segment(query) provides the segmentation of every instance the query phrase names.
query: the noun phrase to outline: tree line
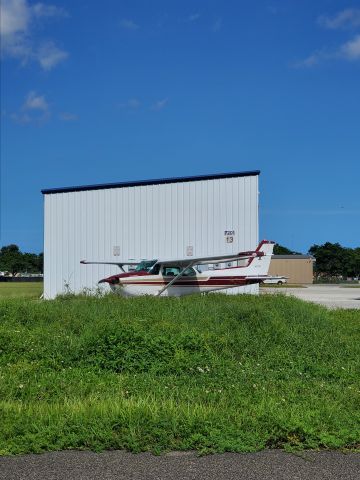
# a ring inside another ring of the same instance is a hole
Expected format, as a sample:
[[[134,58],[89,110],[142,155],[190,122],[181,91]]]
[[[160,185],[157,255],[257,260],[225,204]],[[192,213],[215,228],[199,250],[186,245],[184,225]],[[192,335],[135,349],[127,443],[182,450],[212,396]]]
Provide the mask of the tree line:
[[[342,246],[338,243],[334,243],[326,242],[324,245],[318,245],[314,244],[309,250],[309,254],[313,255],[316,259],[315,272],[317,276],[332,277],[336,277],[340,276],[345,277],[360,277],[360,247],[354,248],[347,248]]]
[[[360,278],[360,247],[354,248],[343,247],[338,243],[327,242],[321,245],[314,244],[309,248],[308,253],[314,257],[316,261],[314,267],[314,272],[317,277],[345,277],[343,278],[352,277]],[[277,244],[274,249],[274,254],[297,254],[299,253]]]
[[[9,273],[14,276],[19,273],[43,273],[43,253],[38,254],[23,252],[21,252],[20,248],[14,244],[3,246],[0,250],[0,271]]]

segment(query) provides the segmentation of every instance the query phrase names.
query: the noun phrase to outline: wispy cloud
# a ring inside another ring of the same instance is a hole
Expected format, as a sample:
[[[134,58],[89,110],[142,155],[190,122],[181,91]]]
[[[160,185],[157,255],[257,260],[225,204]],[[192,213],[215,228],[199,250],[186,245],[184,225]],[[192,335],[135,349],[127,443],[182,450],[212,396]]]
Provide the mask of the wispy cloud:
[[[63,9],[55,6],[38,3],[32,6],[28,4],[27,0],[2,0],[0,6],[0,29],[1,51],[2,57],[8,57],[18,59],[23,66],[30,61],[35,61],[45,70],[49,70],[68,57],[68,53],[58,47],[51,41],[36,40],[32,34],[37,22],[40,22],[47,18],[65,17],[69,14]]]
[[[130,98],[125,102],[120,104],[119,107],[123,109],[126,109],[134,111],[140,108],[141,104],[140,100],[136,98]]]
[[[42,123],[46,121],[50,116],[50,107],[44,95],[41,95],[34,91],[30,91],[27,96],[22,106],[19,111],[11,114],[11,117],[15,122],[23,124],[32,123]]]
[[[198,13],[194,13],[190,15],[189,15],[187,19],[188,22],[194,22],[198,20],[199,20],[199,19],[201,15]]]
[[[360,33],[352,39],[344,43],[337,48],[333,50],[324,49],[313,52],[312,54],[303,60],[295,63],[294,66],[298,68],[305,67],[312,67],[317,65],[324,61],[329,60],[340,59],[338,60],[355,61],[360,60]]]
[[[303,67],[307,68],[315,66],[325,61],[332,60],[355,61],[360,60],[360,34],[358,33],[351,38],[337,47],[331,49],[326,47],[316,50],[304,59],[293,64],[294,67],[299,68]],[[332,30],[343,29],[351,27],[355,28],[360,26],[360,9],[347,9],[337,13],[333,17],[323,15],[318,18],[318,24],[323,27]]]
[[[61,112],[59,115],[60,120],[67,122],[71,122],[79,120],[78,119],[78,115],[75,114],[70,112]]]
[[[325,28],[335,30],[338,29],[342,29],[356,27],[360,27],[360,9],[353,9],[349,8],[339,12],[332,16],[325,15],[321,15],[318,19],[318,24]]]
[[[140,110],[142,106],[143,107],[146,108],[144,109],[149,108],[154,111],[159,111],[165,108],[168,103],[169,99],[168,98],[164,98],[157,101],[149,105],[146,101],[144,105],[138,98],[134,97],[135,98],[130,98],[124,102],[119,104],[118,103],[118,107],[124,110],[126,110],[130,112],[134,112]]]
[[[133,20],[129,19],[122,19],[121,21],[120,19],[119,25],[124,29],[131,30],[135,30],[139,29],[139,25],[134,22]]]
[[[325,56],[325,52],[320,51],[316,51],[304,59],[295,62],[291,65],[295,68],[308,68],[312,67],[316,65],[324,58],[326,58]]]
[[[69,15],[67,11],[61,7],[59,7],[52,5],[47,5],[40,3],[36,3],[32,8],[32,10],[35,16],[40,17],[68,17]]]
[[[348,60],[356,60],[360,59],[360,34],[358,34],[351,40],[342,45],[339,50],[339,55],[343,58],[347,59]]]
[[[168,98],[164,98],[164,99],[156,101],[152,106],[151,109],[155,111],[159,111],[163,109],[164,109],[168,102]]]
[[[41,44],[36,53],[36,57],[41,66],[45,70],[50,70],[54,67],[59,63],[64,60],[68,57],[68,53],[64,51],[59,48],[51,41]]]
[[[223,22],[221,17],[220,17],[216,19],[212,27],[212,31],[215,32],[217,32],[221,30],[223,26]]]
[[[31,91],[26,98],[22,108],[24,110],[33,110],[48,111],[49,107],[49,105],[47,101],[46,100],[44,95],[38,95],[35,91]]]
[[[48,121],[52,116],[51,106],[47,100],[45,95],[32,90],[26,96],[20,108],[9,116],[13,121],[19,124],[27,124],[42,125]],[[57,116],[61,121],[68,122],[73,122],[78,120],[78,115],[74,113],[65,111],[57,114]]]

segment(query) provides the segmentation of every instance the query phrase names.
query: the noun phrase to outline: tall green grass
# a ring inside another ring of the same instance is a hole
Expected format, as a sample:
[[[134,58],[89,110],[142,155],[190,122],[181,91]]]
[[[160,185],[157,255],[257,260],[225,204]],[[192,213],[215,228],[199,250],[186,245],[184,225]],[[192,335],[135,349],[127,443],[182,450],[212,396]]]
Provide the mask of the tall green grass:
[[[281,295],[247,296],[208,295],[182,298],[148,298],[123,299],[111,296],[102,298],[70,297],[52,301],[0,300],[0,453],[5,454],[74,448],[85,449],[125,448],[135,451],[150,450],[156,452],[171,449],[196,449],[200,451],[253,451],[268,447],[301,448],[356,448],[360,441],[360,311],[333,311]]]

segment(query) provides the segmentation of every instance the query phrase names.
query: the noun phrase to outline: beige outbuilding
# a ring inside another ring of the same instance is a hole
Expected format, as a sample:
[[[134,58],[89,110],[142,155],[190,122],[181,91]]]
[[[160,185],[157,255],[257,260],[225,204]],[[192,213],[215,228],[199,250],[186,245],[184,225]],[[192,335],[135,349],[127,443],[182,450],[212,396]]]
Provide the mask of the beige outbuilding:
[[[291,284],[309,284],[313,283],[313,270],[314,258],[309,255],[300,255],[295,254],[291,255],[273,255],[270,265],[269,271],[269,275],[274,276],[283,276],[287,277],[287,282]]]

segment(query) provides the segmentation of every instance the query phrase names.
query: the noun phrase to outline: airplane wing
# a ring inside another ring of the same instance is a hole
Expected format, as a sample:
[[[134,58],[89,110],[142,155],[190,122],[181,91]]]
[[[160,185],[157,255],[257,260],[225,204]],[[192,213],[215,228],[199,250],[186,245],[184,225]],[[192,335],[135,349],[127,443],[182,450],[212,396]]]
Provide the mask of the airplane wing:
[[[139,261],[118,261],[114,262],[104,261],[91,261],[81,260],[80,263],[83,264],[100,264],[119,265],[137,265],[141,262]]]
[[[91,264],[110,265],[115,265],[119,267],[121,269],[120,270],[124,271],[123,266],[126,265],[137,265],[141,262],[137,261],[119,261],[115,262],[105,261],[91,261],[81,260],[80,263],[83,264]]]
[[[264,252],[252,251],[248,251],[246,252],[240,252],[237,254],[217,255],[202,257],[190,257],[174,259],[158,259],[156,264],[169,265],[188,265],[190,262],[193,265],[220,263],[228,262],[251,258],[256,257],[260,257],[264,255]]]
[[[168,265],[176,265],[180,266],[187,265],[190,263],[193,265],[197,265],[218,263],[222,263],[247,259],[259,257],[266,255],[269,248],[274,242],[266,240],[262,240],[259,244],[256,250],[246,251],[237,253],[216,255],[208,256],[194,257],[190,256],[185,258],[171,259],[166,258],[157,260],[157,264]],[[272,253],[272,247],[271,250]]]

